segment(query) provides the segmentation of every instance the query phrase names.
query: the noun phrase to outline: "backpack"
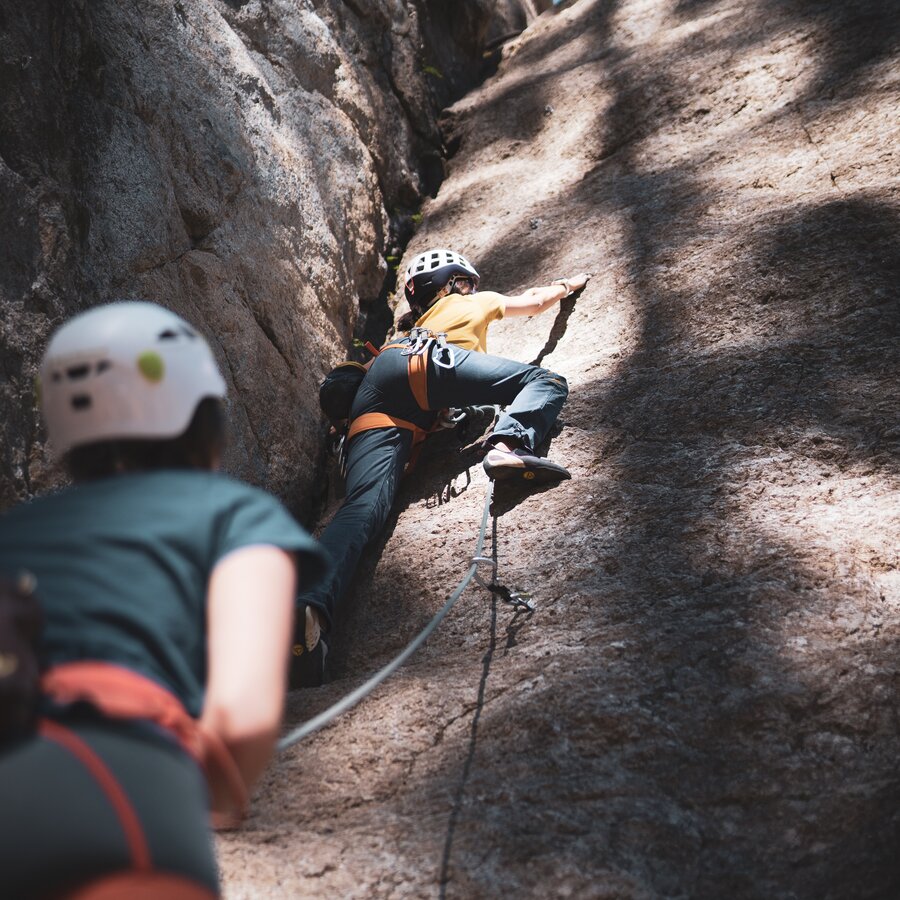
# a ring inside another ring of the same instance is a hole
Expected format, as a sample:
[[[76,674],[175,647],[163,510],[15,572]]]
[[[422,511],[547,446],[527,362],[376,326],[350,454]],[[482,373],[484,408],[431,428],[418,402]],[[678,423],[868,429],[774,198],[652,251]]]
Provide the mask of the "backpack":
[[[39,643],[44,621],[43,612],[34,590],[36,582],[31,573],[23,573],[15,580],[0,577],[0,744],[25,736],[34,730],[37,718],[40,689],[41,667],[39,655]]]
[[[319,388],[319,402],[321,410],[331,422],[335,425],[349,418],[352,405],[357,392],[367,372],[366,367],[359,363],[347,361],[340,364],[328,373]]]

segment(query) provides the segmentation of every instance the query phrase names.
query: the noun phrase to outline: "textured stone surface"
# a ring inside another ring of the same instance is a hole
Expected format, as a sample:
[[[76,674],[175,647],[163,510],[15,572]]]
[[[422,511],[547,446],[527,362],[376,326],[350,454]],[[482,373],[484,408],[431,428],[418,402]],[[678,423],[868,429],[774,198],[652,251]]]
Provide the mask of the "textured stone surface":
[[[596,274],[582,296],[541,317],[496,324],[490,349],[562,371],[573,389],[549,454],[572,469],[574,480],[533,495],[505,491],[495,502],[499,579],[534,594],[536,612],[519,615],[471,587],[420,653],[362,705],[274,762],[244,830],[217,839],[227,898],[567,897],[590,898],[893,898],[900,895],[897,718],[900,639],[898,361],[898,21],[890,0],[578,0],[506,44],[497,77],[449,109],[440,122],[443,143],[457,151],[404,256],[444,243],[471,255],[488,286],[510,293],[587,267]],[[0,125],[3,501],[46,477],[27,398],[32,365],[51,321],[108,289],[168,291],[209,324],[219,352],[230,354],[245,471],[281,489],[304,490],[318,443],[309,387],[352,332],[357,303],[379,293],[380,260],[360,269],[326,216],[345,225],[362,203],[373,235],[406,203],[404,159],[415,191],[429,193],[404,142],[317,140],[342,161],[313,174],[286,123],[289,109],[334,110],[358,122],[361,90],[302,67],[348,54],[358,85],[370,84],[352,37],[361,3],[267,5],[267,10],[316,11],[337,37],[291,57],[292,40],[313,22],[301,16],[268,29],[260,5],[182,3],[190,30],[227,21],[236,37],[163,39],[135,22],[180,21],[175,4],[132,7],[131,27],[105,31],[120,14],[112,3],[28,8],[29,32],[3,3]],[[401,650],[444,602],[473,553],[486,483],[478,464],[440,437],[405,484],[396,517],[361,569],[346,630],[335,640],[331,684],[290,695],[287,728],[328,707]],[[129,96],[147,95],[139,118],[166,153],[147,159],[129,127]],[[426,140],[435,124],[428,108],[408,117],[411,140]],[[124,199],[108,187],[126,171],[142,173],[142,187]],[[189,119],[202,98],[209,130],[158,124]],[[274,404],[289,391],[301,426]],[[109,247],[131,266],[119,284]],[[295,183],[274,158],[300,160]],[[125,134],[114,153],[105,137],[117,127]],[[86,150],[98,141],[104,168]],[[266,309],[271,340],[256,322]]]
[[[323,429],[314,395],[325,370],[343,356],[360,315],[378,303],[395,243],[411,230],[411,217],[444,176],[436,111],[483,75],[485,45],[491,34],[523,27],[531,4],[467,3],[468,15],[450,19],[440,33],[440,49],[462,70],[451,79],[426,67],[435,52],[419,25],[422,16],[445,15],[447,3],[379,0],[357,3],[274,0],[128,3],[76,0],[70,3],[0,4],[0,260],[0,345],[3,363],[0,385],[0,507],[56,482],[32,407],[32,380],[49,331],[72,313],[107,299],[141,297],[163,302],[201,326],[213,344],[231,389],[234,441],[229,460],[231,470],[284,496],[304,518],[315,508]]]
[[[569,377],[571,395],[549,454],[572,469],[573,480],[539,493],[496,498],[499,579],[534,593],[536,612],[524,616],[471,587],[422,651],[362,705],[276,761],[245,831],[219,840],[228,897],[892,898],[900,895],[897,720],[900,629],[898,403],[898,28],[895,3],[579,0],[507,45],[498,75],[446,112],[445,134],[459,149],[404,258],[433,244],[457,247],[479,265],[486,286],[510,292],[586,268],[596,275],[580,298],[545,316],[496,324],[490,350],[543,363]],[[486,483],[480,468],[441,439],[406,482],[398,514],[359,574],[349,626],[335,646],[332,684],[291,696],[289,725],[322,710],[399,651],[437,611],[465,570],[474,546]]]

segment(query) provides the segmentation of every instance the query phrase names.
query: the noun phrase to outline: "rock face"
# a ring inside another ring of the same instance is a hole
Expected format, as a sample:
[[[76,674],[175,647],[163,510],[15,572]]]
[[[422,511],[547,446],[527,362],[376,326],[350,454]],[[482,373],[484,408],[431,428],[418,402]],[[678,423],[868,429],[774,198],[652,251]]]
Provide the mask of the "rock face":
[[[228,898],[275,897],[881,898],[900,897],[897,814],[900,477],[898,292],[900,26],[894,2],[583,0],[537,22],[506,47],[498,74],[447,111],[442,127],[458,151],[404,258],[433,244],[455,247],[477,264],[486,286],[510,293],[586,268],[596,274],[582,295],[551,314],[493,325],[488,349],[545,365],[567,376],[572,391],[549,455],[572,468],[573,480],[536,494],[506,492],[495,499],[498,578],[535,596],[531,615],[470,587],[424,648],[362,705],[277,759],[246,830],[219,840]],[[416,636],[462,578],[475,547],[486,484],[477,460],[459,454],[450,437],[436,442],[406,482],[396,516],[358,575],[347,628],[335,639],[331,684],[292,695],[289,724],[295,724],[345,695]]]
[[[33,375],[50,330],[74,312],[109,299],[142,297],[165,303],[200,326],[212,342],[230,387],[234,438],[228,467],[279,494],[305,519],[316,504],[323,434],[314,391],[324,372],[343,355],[358,321],[382,296],[390,257],[411,232],[411,217],[443,177],[443,144],[436,111],[481,80],[486,44],[496,35],[523,28],[536,12],[530,2],[469,2],[465,17],[447,15],[452,3],[375,0],[353,3],[270,0],[124,3],[109,0],[23,6],[5,0],[0,6],[0,230],[2,239],[0,351],[4,360],[0,385],[0,507],[51,485],[61,477],[51,467],[32,403]],[[421,22],[442,22],[431,41]],[[454,66],[451,78],[428,60]]]
[[[900,897],[897,711],[900,637],[898,364],[900,23],[892,0],[584,0],[565,2],[504,45],[498,73],[435,119],[443,91],[470,86],[447,59],[482,59],[463,39],[452,52],[428,30],[468,3],[420,6],[414,20],[392,3],[132,3],[92,2],[2,11],[2,231],[4,502],[48,480],[27,384],[48,327],[70,309],[115,293],[150,293],[203,322],[229,372],[242,470],[285,493],[309,491],[320,444],[311,388],[357,326],[357,300],[373,316],[385,273],[380,254],[442,174],[440,144],[457,150],[403,257],[433,245],[455,246],[478,265],[485,286],[509,293],[587,268],[596,274],[582,295],[539,317],[493,325],[489,350],[543,364],[567,376],[572,392],[548,454],[571,468],[573,480],[539,493],[498,492],[489,526],[501,583],[533,593],[535,612],[517,611],[473,585],[418,654],[362,704],[274,761],[243,830],[218,838],[226,898],[525,897],[833,900]],[[446,436],[436,438],[403,488],[396,515],[361,567],[343,629],[334,635],[330,684],[290,695],[287,728],[327,708],[397,654],[436,613],[465,572],[474,549],[487,485],[478,462]],[[476,33],[488,43],[522,27],[519,13]],[[411,35],[429,32],[432,50],[423,56]]]

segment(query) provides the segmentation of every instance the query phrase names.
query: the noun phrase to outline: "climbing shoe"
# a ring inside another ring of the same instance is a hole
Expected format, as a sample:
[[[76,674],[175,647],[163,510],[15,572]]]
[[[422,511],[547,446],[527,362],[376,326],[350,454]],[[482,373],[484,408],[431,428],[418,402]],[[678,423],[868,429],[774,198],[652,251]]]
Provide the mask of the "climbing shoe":
[[[517,449],[511,452],[492,447],[483,459],[483,468],[490,479],[498,480],[521,479],[534,484],[542,484],[571,478],[570,471],[548,459],[536,456],[523,449]]]
[[[318,617],[311,606],[301,606],[298,610],[294,642],[291,649],[289,676],[289,685],[291,689],[321,686],[323,684],[325,663],[328,650],[327,645],[322,635]]]

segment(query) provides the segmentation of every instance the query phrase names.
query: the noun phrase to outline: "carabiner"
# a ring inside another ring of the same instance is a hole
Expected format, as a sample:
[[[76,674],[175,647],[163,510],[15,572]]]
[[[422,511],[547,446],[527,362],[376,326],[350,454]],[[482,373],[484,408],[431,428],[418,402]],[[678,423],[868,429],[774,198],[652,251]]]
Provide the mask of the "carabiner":
[[[436,366],[447,369],[453,369],[455,366],[455,355],[453,347],[448,344],[446,338],[446,333],[438,333],[436,340],[436,349],[432,356],[432,360]],[[440,359],[441,354],[446,354],[447,361],[445,362]]]
[[[471,558],[471,563],[475,565],[476,569],[474,573],[474,577],[478,584],[489,590],[493,590],[494,580],[496,576],[497,568],[497,563],[492,557],[480,556],[476,556]],[[489,564],[492,568],[490,582],[486,582],[482,577],[480,573],[479,566],[484,563]]]
[[[410,345],[401,351],[401,355],[406,356],[418,355],[426,352],[433,339],[431,332],[427,329],[416,327],[410,331],[409,337]]]

